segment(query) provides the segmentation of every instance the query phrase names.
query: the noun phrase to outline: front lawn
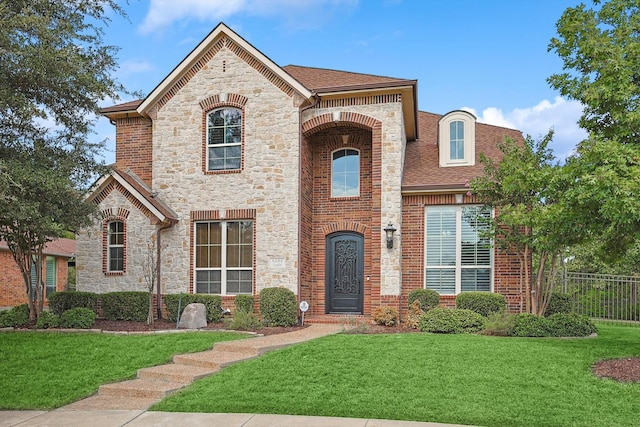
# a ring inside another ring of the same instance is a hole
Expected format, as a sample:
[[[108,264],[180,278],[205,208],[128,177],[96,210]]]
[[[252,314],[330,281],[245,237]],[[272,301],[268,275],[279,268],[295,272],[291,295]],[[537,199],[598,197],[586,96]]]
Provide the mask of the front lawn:
[[[640,384],[623,384],[595,377],[591,371],[592,365],[600,359],[640,356],[640,328],[601,325],[598,338],[573,339],[513,338],[467,335],[399,334],[387,335],[336,335],[291,347],[231,366],[160,402],[152,409],[162,411],[294,414],[424,421],[491,426],[637,426],[640,412]]]
[[[247,337],[232,333],[210,332],[134,335],[122,335],[85,333],[25,332],[0,333],[0,409],[49,409],[59,407],[95,393],[101,384],[134,378],[139,368],[168,363],[173,355],[211,349],[215,342]]]

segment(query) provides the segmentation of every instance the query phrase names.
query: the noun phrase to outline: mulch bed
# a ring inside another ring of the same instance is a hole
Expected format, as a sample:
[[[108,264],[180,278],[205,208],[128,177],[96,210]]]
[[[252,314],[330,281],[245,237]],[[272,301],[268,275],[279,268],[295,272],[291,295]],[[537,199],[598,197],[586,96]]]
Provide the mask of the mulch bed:
[[[594,365],[593,371],[596,376],[610,378],[620,382],[640,382],[640,357],[636,358],[627,358],[604,360],[599,362]]]

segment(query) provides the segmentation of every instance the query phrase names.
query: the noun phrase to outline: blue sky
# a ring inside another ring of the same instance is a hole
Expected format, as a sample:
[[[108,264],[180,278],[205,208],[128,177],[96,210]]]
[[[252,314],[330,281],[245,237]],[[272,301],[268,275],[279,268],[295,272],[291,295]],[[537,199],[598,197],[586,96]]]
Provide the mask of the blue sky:
[[[105,30],[105,42],[120,47],[118,77],[128,90],[149,93],[221,20],[281,67],[290,64],[334,69],[418,80],[418,102],[420,110],[441,114],[458,109],[473,111],[480,121],[518,129],[536,138],[553,128],[556,135],[552,147],[559,158],[566,157],[586,135],[576,124],[581,112],[581,105],[564,99],[545,82],[550,75],[562,71],[562,63],[555,53],[546,51],[550,40],[556,34],[555,25],[565,8],[579,5],[579,0],[227,0],[132,0],[124,7],[129,20],[116,16]],[[109,151],[104,155],[107,163],[113,162],[114,129],[105,118],[101,118],[96,129],[100,138],[109,138]],[[101,104],[105,106],[115,103],[111,100]],[[116,102],[131,100],[126,97]]]

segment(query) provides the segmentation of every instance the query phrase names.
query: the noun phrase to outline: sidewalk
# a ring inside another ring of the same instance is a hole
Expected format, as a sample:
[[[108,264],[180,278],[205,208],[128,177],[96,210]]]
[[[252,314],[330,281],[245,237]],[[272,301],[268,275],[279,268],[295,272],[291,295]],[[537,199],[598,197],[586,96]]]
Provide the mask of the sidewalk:
[[[146,412],[150,407],[175,391],[185,387],[195,380],[212,374],[226,366],[239,361],[257,357],[269,351],[339,332],[344,328],[335,324],[313,324],[308,327],[294,332],[217,343],[212,350],[195,353],[174,356],[173,363],[138,370],[137,379],[102,385],[97,394],[52,411],[0,411],[0,427],[18,426],[22,427],[43,426],[73,427],[78,426],[107,427],[124,426],[131,427],[154,426],[223,426],[227,427],[308,426],[326,427],[333,426],[358,427],[428,427],[445,426],[445,424],[383,420],[283,415],[186,413]]]

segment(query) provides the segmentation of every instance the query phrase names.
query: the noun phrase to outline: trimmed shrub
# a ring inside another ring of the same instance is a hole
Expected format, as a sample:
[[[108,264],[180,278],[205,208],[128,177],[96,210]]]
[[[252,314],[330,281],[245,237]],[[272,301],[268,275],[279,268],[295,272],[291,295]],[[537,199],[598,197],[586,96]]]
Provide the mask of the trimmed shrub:
[[[485,318],[481,315],[471,310],[458,308],[454,309],[439,307],[435,307],[428,311],[420,318],[419,329],[424,332],[441,333],[474,333],[483,330]]]
[[[430,289],[416,289],[411,292],[408,296],[408,303],[410,307],[414,301],[418,300],[420,304],[420,308],[425,312],[433,308],[438,306],[439,302],[440,296],[437,291]]]
[[[222,299],[220,295],[200,294],[169,294],[164,296],[164,301],[168,314],[169,321],[177,321],[178,313],[178,307],[180,304],[180,314],[189,303],[202,303],[205,305],[207,314],[207,323],[217,323],[221,322],[222,316]]]
[[[509,335],[519,337],[543,337],[550,336],[550,331],[549,322],[547,318],[529,313],[519,313],[514,316],[514,323],[512,328],[509,332]]]
[[[506,300],[504,295],[487,292],[462,292],[456,298],[456,307],[462,309],[468,309],[480,314],[485,317],[488,317],[491,313],[496,313],[506,308]]]
[[[65,291],[51,293],[47,298],[49,302],[49,309],[58,316],[61,316],[66,310],[83,307],[91,309],[95,311],[95,308],[98,296],[97,294],[89,292]]]
[[[148,317],[149,305],[149,294],[146,292],[111,292],[100,295],[103,316],[108,320],[142,321],[146,321]]]
[[[378,325],[391,326],[396,326],[398,319],[398,311],[392,307],[384,306],[379,306],[374,310],[372,314],[372,318]]]
[[[405,323],[407,327],[414,329],[418,329],[420,320],[422,316],[425,312],[421,309],[419,300],[414,300],[409,306]]]
[[[258,318],[254,313],[236,309],[234,313],[232,318],[228,318],[224,319],[225,326],[229,329],[236,330],[252,330],[260,328],[260,322]]]
[[[550,299],[549,303],[544,313],[544,317],[548,317],[556,313],[570,313],[572,310],[572,304],[570,295],[565,293],[559,292],[553,292]]]
[[[235,302],[235,312],[241,311],[245,313],[254,313],[254,298],[252,295],[244,294],[240,294],[235,296],[234,302]]]
[[[598,331],[596,327],[589,317],[572,313],[555,313],[547,318],[549,326],[550,335],[556,337],[579,337],[588,336]]]
[[[259,297],[260,305],[260,310],[263,322],[267,326],[292,326],[297,324],[298,309],[297,305],[297,301],[294,293],[288,289],[280,287],[278,288],[266,288],[260,291]]]
[[[60,324],[60,320],[59,316],[55,315],[54,313],[47,311],[43,311],[38,318],[36,322],[36,328],[40,329],[57,328]]]
[[[485,328],[480,332],[484,335],[505,336],[509,336],[509,331],[513,328],[515,320],[514,315],[510,313],[505,309],[498,312],[490,314],[485,322]]]
[[[60,318],[60,326],[63,328],[88,329],[92,327],[95,323],[96,313],[92,309],[80,307],[81,308],[76,308],[65,311]]]
[[[16,306],[9,310],[0,312],[0,327],[21,327],[29,325],[29,308],[27,304],[22,304],[17,306]]]

